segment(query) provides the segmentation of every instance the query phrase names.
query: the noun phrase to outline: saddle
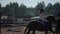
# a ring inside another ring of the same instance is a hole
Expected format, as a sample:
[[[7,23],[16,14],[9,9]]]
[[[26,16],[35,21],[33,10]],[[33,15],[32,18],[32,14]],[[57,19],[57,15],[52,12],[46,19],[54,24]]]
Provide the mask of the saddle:
[[[38,22],[44,25],[46,25],[49,21],[45,19],[39,19]]]

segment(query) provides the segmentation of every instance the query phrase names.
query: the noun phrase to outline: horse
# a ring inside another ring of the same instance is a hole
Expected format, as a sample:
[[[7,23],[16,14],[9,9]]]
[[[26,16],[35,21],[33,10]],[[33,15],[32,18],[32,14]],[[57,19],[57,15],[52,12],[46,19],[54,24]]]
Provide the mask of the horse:
[[[36,34],[35,33],[36,30],[41,31],[45,31],[45,34],[47,34],[48,31],[50,31],[54,34],[56,33],[54,32],[53,32],[51,23],[55,21],[55,17],[53,16],[49,16],[45,18],[47,19],[45,20],[49,20],[47,22],[43,21],[43,22],[47,24],[43,25],[45,24],[41,24],[41,20],[40,22],[36,21],[33,21],[27,24],[27,26],[24,32],[24,34],[28,34],[32,31],[32,34]],[[26,33],[27,29],[29,31]]]

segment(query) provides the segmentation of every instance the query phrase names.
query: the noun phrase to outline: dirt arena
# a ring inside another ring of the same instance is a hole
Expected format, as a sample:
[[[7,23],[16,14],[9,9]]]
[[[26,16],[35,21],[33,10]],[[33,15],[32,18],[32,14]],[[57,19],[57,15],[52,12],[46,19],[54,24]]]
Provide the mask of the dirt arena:
[[[1,34],[24,34],[24,29],[27,27],[19,26],[17,27],[1,27]],[[36,31],[36,34],[44,34],[44,32]],[[52,34],[50,31],[49,34]],[[7,30],[11,29],[10,30],[10,31]]]

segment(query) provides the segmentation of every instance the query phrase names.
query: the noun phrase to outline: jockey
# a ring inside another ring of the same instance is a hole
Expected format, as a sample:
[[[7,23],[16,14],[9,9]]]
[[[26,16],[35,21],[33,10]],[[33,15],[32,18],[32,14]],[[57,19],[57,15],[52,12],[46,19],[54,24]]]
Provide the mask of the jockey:
[[[48,22],[49,21],[45,19],[45,16],[43,12],[45,10],[41,9],[40,12],[40,17],[39,22],[43,23],[41,24],[47,24],[44,22]]]

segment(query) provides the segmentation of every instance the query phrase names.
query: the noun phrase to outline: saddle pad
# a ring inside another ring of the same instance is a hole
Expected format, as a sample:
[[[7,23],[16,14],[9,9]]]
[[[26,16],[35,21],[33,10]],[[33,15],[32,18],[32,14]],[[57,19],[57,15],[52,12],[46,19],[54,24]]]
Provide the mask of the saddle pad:
[[[46,25],[47,21],[48,23],[49,21],[45,19],[40,19],[38,22],[44,25]]]

